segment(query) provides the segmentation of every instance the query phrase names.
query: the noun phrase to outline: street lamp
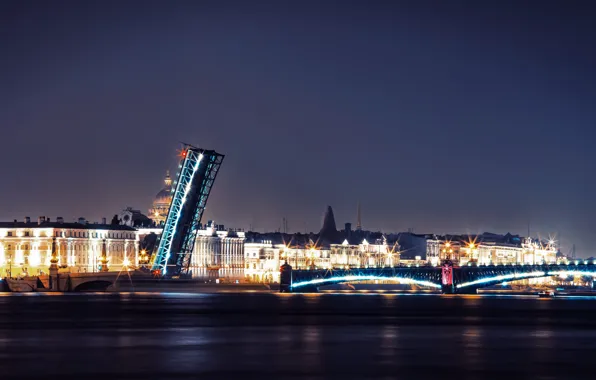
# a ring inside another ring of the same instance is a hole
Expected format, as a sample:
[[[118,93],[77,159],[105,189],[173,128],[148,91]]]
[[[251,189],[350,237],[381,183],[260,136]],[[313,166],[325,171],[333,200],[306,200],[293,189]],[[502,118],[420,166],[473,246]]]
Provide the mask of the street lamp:
[[[474,254],[475,244],[472,242],[471,241],[468,245],[468,253],[469,261],[471,261],[475,259]]]
[[[146,266],[144,265],[148,264],[148,258],[147,253],[145,249],[144,249],[142,250],[141,251],[140,259],[140,263],[142,266]]]

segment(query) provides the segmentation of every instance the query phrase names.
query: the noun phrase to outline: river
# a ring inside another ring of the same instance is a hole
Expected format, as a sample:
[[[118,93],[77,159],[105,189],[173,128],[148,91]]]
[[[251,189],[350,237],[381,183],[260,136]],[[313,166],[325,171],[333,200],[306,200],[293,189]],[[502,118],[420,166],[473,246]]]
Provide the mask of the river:
[[[33,294],[0,295],[0,375],[2,379],[174,379],[457,379],[594,379],[596,356],[596,298],[568,298],[540,299],[530,296],[464,296],[369,294],[315,294],[311,295],[250,293],[235,294],[129,293],[67,294]]]

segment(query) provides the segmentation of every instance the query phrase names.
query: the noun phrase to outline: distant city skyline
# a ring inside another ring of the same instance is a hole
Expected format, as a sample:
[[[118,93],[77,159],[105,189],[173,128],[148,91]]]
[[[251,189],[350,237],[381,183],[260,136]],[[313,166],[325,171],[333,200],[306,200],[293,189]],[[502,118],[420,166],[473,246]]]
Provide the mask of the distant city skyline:
[[[590,2],[474,1],[358,1],[298,2],[209,0],[196,2],[72,1],[45,2],[11,1],[0,4],[0,39],[4,50],[0,66],[0,120],[2,127],[0,220],[41,216],[102,220],[130,206],[146,213],[160,188],[166,169],[175,170],[180,140],[227,155],[203,217],[233,227],[275,231],[286,217],[290,231],[318,231],[326,205],[332,205],[339,228],[346,222],[356,225],[358,201],[361,205],[363,229],[398,232],[413,228],[417,233],[510,233],[526,235],[529,222],[532,236],[556,235],[567,252],[575,242],[577,256],[593,256],[596,179],[594,175],[596,124],[596,59],[594,10]]]

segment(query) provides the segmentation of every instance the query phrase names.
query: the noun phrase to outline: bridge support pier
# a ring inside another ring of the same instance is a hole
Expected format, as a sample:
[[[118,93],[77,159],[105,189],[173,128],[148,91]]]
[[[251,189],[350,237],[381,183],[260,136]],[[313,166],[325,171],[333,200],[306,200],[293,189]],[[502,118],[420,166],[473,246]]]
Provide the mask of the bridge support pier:
[[[284,292],[291,293],[292,291],[292,268],[286,261],[280,268],[280,292]]]
[[[53,291],[59,291],[60,289],[58,269],[58,256],[56,248],[56,239],[55,236],[52,240],[52,249],[50,262],[49,275],[49,289]]]
[[[454,294],[455,292],[455,288],[452,283],[449,285],[442,285],[442,287],[441,289],[443,294]]]
[[[442,285],[441,283],[442,294],[451,294],[455,293],[455,288],[453,278],[454,278],[453,273],[453,263],[447,260],[443,265],[441,271],[442,271],[441,275]]]
[[[60,291],[60,282],[58,270],[57,262],[52,261],[49,270],[49,289],[52,291]]]

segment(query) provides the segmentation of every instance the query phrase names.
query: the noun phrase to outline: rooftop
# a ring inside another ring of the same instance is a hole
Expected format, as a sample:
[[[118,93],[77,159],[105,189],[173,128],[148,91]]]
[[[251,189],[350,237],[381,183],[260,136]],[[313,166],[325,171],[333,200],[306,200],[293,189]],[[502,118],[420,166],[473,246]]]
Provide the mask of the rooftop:
[[[32,229],[37,228],[49,228],[72,229],[97,230],[106,230],[129,231],[136,231],[135,228],[123,225],[102,224],[96,223],[80,223],[72,222],[68,223],[64,222],[40,222],[42,223],[34,222],[16,222],[0,222],[0,228],[28,228]]]

